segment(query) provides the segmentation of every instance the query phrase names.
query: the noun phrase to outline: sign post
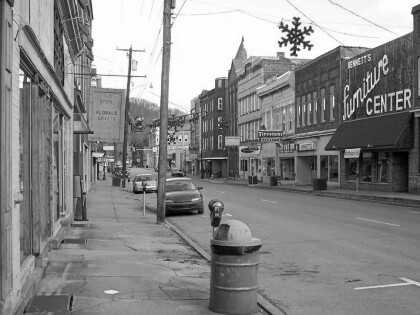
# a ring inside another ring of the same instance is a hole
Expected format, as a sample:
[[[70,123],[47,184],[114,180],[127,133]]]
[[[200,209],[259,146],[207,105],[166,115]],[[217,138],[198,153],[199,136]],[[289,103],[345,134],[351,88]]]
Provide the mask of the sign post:
[[[360,177],[360,156],[361,148],[355,148],[351,149],[345,149],[344,155],[344,159],[357,159],[356,173],[357,173],[356,179],[355,186],[356,191],[359,191]]]

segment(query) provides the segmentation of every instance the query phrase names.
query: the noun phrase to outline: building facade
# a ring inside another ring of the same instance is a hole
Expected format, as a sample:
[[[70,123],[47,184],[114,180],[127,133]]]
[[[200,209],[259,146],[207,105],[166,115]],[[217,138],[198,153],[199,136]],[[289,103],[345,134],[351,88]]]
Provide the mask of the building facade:
[[[199,95],[201,114],[201,148],[200,157],[203,176],[210,177],[227,177],[227,152],[225,146],[225,140],[226,130],[225,103],[227,84],[227,78],[217,78],[215,81],[215,88],[209,91],[204,91]]]
[[[411,111],[415,110],[413,87],[414,82],[413,37],[411,33],[379,46],[366,51],[342,62],[341,82],[341,90],[342,102],[338,112],[342,121],[334,136],[328,144],[327,149],[340,151],[340,171],[341,187],[351,189],[371,190],[404,192],[409,190],[409,177],[410,161],[416,160],[418,155],[413,149],[414,127],[414,115]]]
[[[295,72],[295,120],[296,136],[295,147],[296,151],[295,170],[295,183],[299,185],[310,185],[314,178],[326,178],[330,186],[339,184],[339,151],[326,151],[325,147],[334,133],[340,121],[340,113],[339,102],[342,98],[341,77],[341,61],[356,55],[366,50],[366,48],[340,46],[298,67]]]
[[[75,72],[77,55],[85,44],[80,34],[75,34],[79,29],[79,10],[88,6],[87,10],[91,10],[90,1],[34,1],[24,0],[15,2],[0,0],[0,18],[1,43],[0,64],[1,68],[0,83],[1,92],[0,121],[0,140],[1,144],[0,165],[2,176],[0,187],[0,245],[1,249],[0,292],[0,314],[11,314],[19,312],[34,292],[35,286],[48,259],[48,250],[59,243],[65,229],[73,219],[73,119],[75,103]]]
[[[226,123],[225,127],[226,129],[226,136],[231,137],[238,137],[238,102],[237,98],[238,84],[238,80],[240,71],[243,67],[247,59],[247,53],[244,44],[244,37],[242,39],[236,54],[232,61],[230,69],[228,73],[227,90],[225,111]],[[228,166],[228,177],[239,177],[239,146],[227,146],[228,160],[227,162]]]
[[[285,57],[284,54],[279,52],[277,57],[249,57],[244,66],[240,70],[238,76],[237,98],[238,106],[238,132],[241,139],[241,144],[239,148],[239,159],[240,177],[244,178],[250,175],[256,175],[260,180],[262,177],[262,167],[260,151],[260,147],[258,139],[258,131],[261,126],[261,103],[257,93],[257,88],[265,83],[271,77],[282,74],[293,69],[295,64],[292,60]]]
[[[191,118],[190,117],[191,131],[190,157],[191,159],[191,174],[194,176],[200,174],[200,168],[201,162],[200,164],[201,141],[201,117],[200,102],[198,97],[195,97],[191,102],[191,108],[190,112]]]
[[[264,84],[257,89],[257,94],[260,100],[261,108],[262,126],[268,132],[276,132],[280,137],[268,138],[261,143],[262,170],[263,182],[270,183],[270,176],[277,176],[282,183],[290,183],[294,182],[295,174],[295,153],[294,146],[295,124],[295,108],[294,104],[295,98],[295,83],[293,70],[270,79]]]

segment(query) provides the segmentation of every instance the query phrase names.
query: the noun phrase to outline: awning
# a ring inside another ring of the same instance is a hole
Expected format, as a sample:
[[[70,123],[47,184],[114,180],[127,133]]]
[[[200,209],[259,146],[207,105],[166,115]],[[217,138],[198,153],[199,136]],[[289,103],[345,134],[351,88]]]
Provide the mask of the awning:
[[[326,146],[325,150],[341,150],[354,148],[369,149],[407,149],[412,147],[412,113],[408,112],[391,114],[375,117],[365,118],[342,123],[337,129],[334,135]]]

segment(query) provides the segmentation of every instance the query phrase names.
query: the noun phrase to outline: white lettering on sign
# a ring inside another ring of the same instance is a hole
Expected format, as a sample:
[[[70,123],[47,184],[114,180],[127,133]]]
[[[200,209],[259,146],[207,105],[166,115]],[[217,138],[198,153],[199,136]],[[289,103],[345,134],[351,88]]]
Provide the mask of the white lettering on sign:
[[[352,60],[348,62],[348,69],[350,69],[361,65],[368,62],[371,62],[372,58],[371,59],[371,54],[367,54],[367,55],[362,56],[358,58]]]
[[[367,116],[396,111],[401,111],[412,107],[411,100],[411,90],[409,89],[400,90],[380,95],[369,96],[380,81],[384,77],[389,73],[389,61],[388,56],[384,54],[372,71],[366,73],[366,74],[362,81],[362,84],[351,96],[349,92],[350,88],[349,84],[344,86],[343,101],[344,110],[343,116],[343,120],[350,119],[353,115],[361,106],[365,105],[365,111]]]

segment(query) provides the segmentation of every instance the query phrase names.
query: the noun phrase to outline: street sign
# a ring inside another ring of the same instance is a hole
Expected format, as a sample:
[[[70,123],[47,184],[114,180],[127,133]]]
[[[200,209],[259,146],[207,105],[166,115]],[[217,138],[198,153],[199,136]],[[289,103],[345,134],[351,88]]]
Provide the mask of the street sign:
[[[103,148],[104,151],[114,151],[114,146],[108,146],[104,145]]]
[[[236,136],[226,136],[225,139],[225,146],[228,147],[236,147],[240,145],[240,137]]]
[[[356,148],[352,149],[345,149],[344,156],[345,159],[355,158],[359,158],[361,149],[359,148]]]

